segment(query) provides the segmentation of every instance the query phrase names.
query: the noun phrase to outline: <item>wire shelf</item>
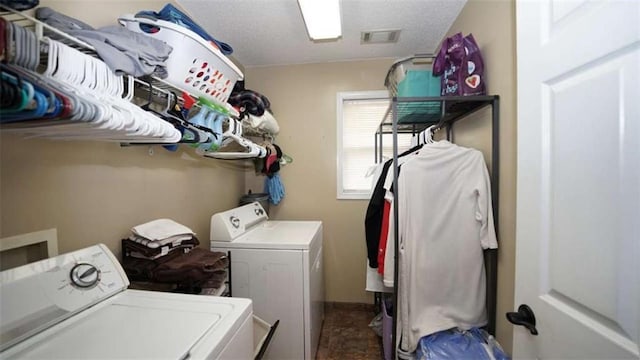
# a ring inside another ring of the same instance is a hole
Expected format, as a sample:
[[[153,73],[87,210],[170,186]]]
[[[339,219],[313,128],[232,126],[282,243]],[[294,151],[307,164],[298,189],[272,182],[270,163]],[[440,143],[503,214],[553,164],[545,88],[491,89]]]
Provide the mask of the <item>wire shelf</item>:
[[[489,105],[498,97],[496,96],[449,96],[445,97],[398,97],[392,99],[392,103],[387,110],[376,134],[385,134],[392,133],[394,115],[397,120],[398,133],[417,133],[432,125],[438,125],[441,127],[453,123],[461,118]]]
[[[99,58],[93,46],[75,37],[53,27],[23,12],[19,12],[4,5],[0,4],[0,16],[5,20],[19,25],[25,28],[31,29],[36,35],[39,41],[46,37],[61,42],[75,49],[91,56]],[[154,76],[145,76],[144,80],[153,86],[168,91],[172,92],[179,96],[186,93],[195,99],[199,99],[196,95],[189,93],[184,90],[173,85],[164,80]],[[238,118],[239,114],[237,110],[227,103],[221,103],[212,97],[206,99],[213,102],[225,109],[231,117]],[[46,55],[47,49],[45,45],[42,49],[45,56],[41,56],[41,64],[46,64]]]

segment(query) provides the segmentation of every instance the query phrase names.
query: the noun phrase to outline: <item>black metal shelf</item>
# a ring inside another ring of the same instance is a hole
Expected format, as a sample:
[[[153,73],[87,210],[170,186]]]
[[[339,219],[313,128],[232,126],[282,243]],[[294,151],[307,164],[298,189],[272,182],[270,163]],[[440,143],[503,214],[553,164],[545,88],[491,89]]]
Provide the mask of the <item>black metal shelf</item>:
[[[416,134],[433,125],[440,129],[446,126],[447,132],[447,139],[453,142],[453,127],[454,123],[485,107],[489,107],[491,111],[491,166],[490,170],[493,219],[497,237],[499,230],[499,129],[499,95],[494,95],[484,96],[411,97],[393,97],[389,107],[375,134],[376,159],[382,161],[382,147],[383,134],[392,134],[393,154],[393,179],[397,191],[397,181],[399,173],[398,154],[398,134],[409,133]],[[489,333],[495,335],[496,323],[497,283],[497,250],[493,249],[484,250],[485,269],[487,281],[486,286],[486,303],[488,322],[486,329]],[[397,325],[398,283],[398,270],[399,259],[397,250],[399,246],[398,239],[398,230],[396,226],[394,233],[395,250],[394,255],[394,274],[392,343],[394,347],[398,342]],[[398,202],[393,202],[395,223],[398,223]]]
[[[397,119],[397,129],[398,133],[414,133],[419,132],[432,125],[438,125],[443,126],[452,124],[458,120],[491,104],[498,99],[497,95],[492,96],[474,96],[420,97],[395,97],[391,99],[391,103],[385,114],[376,134],[392,134],[393,118]]]

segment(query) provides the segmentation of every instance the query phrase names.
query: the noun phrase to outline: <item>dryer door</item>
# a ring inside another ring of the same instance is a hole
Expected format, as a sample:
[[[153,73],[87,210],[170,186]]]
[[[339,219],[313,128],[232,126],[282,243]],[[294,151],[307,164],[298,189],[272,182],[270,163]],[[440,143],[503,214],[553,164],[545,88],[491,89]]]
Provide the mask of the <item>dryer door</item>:
[[[224,249],[231,252],[231,276],[232,296],[250,298],[253,302],[254,314],[271,324],[280,321],[265,359],[304,359],[303,282],[303,252],[299,250],[230,249]]]

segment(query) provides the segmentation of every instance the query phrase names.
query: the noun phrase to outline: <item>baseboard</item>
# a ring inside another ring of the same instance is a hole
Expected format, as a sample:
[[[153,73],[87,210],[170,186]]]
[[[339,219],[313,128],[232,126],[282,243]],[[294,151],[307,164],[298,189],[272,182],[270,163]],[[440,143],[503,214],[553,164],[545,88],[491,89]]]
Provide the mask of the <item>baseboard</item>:
[[[325,304],[325,309],[347,310],[354,311],[375,311],[375,304],[360,303],[340,302],[331,302],[327,301]]]

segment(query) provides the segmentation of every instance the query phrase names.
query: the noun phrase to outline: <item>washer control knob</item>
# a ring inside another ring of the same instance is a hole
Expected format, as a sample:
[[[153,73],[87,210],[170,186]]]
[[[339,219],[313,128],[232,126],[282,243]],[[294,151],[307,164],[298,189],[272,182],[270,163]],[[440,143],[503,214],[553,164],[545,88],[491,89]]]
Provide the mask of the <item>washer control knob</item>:
[[[100,280],[100,271],[94,265],[87,263],[78,263],[71,269],[70,276],[71,281],[74,286],[81,288],[91,288],[97,285]]]

